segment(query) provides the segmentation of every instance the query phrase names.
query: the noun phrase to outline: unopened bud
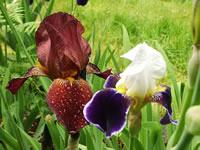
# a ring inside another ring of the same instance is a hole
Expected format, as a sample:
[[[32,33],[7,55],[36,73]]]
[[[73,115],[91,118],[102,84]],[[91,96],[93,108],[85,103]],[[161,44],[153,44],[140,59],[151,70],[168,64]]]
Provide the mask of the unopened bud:
[[[194,45],[193,49],[193,53],[192,57],[191,57],[189,62],[188,65],[188,82],[190,87],[194,87],[196,80],[197,75],[199,67],[200,67],[200,52],[196,46]]]
[[[47,116],[46,114],[45,120],[50,121],[51,119],[52,121],[51,116],[49,113]]]
[[[188,133],[191,133],[189,134],[200,136],[200,116],[199,118],[200,112],[200,105],[196,105],[198,106],[193,106],[188,109],[186,113],[185,120],[185,127]]]
[[[141,117],[142,119],[141,115],[141,111],[137,112],[130,111],[129,113],[128,120],[129,134],[132,136],[134,136],[140,131],[141,127]]]
[[[199,47],[200,47],[200,0],[195,0],[194,7],[192,24],[193,28],[193,44]]]

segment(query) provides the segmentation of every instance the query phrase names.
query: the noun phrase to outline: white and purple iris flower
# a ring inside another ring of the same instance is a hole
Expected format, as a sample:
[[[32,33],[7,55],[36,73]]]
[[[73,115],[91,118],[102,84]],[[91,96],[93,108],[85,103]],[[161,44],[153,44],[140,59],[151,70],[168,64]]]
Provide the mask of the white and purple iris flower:
[[[106,134],[106,137],[111,137],[113,134],[118,133],[125,127],[128,112],[130,111],[139,112],[143,106],[149,102],[155,102],[160,104],[166,109],[166,113],[164,117],[159,122],[164,125],[170,123],[177,124],[177,121],[171,119],[172,114],[171,101],[171,96],[170,87],[163,85],[156,86],[156,79],[161,79],[165,75],[166,67],[166,63],[163,57],[159,52],[154,49],[150,47],[145,43],[138,45],[134,48],[125,54],[121,56],[127,59],[131,60],[131,62],[125,70],[125,71],[118,75],[110,75],[107,79],[104,85],[104,90],[101,90],[94,94],[92,98],[86,105],[84,109],[84,115],[87,121],[94,125]]]

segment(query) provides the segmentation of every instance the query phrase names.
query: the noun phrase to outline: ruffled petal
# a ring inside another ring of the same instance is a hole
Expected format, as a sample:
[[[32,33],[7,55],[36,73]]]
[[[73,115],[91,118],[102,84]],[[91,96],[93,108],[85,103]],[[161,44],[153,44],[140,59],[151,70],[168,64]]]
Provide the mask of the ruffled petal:
[[[125,71],[120,74],[121,79],[119,81],[116,86],[118,88],[122,88],[127,89],[127,95],[133,97],[131,98],[136,98],[143,99],[148,95],[154,91],[155,85],[155,80],[163,77],[166,70],[166,64],[161,54],[155,50],[144,43],[145,44],[140,44],[138,45],[127,53],[122,56],[132,61],[129,65],[125,70]]]
[[[17,78],[13,79],[8,82],[8,86],[5,88],[11,91],[13,93],[11,94],[16,94],[16,93],[19,89],[29,77],[36,76],[47,76],[46,72],[44,71],[40,68],[36,66],[32,66],[34,67],[31,67],[23,78]]]
[[[82,5],[83,6],[87,4],[88,0],[77,0],[77,5]]]
[[[128,52],[121,56],[122,57],[126,58],[132,61],[136,64],[138,65],[146,62],[150,63],[152,72],[153,78],[158,79],[163,77],[165,73],[166,69],[166,63],[162,55],[157,51],[151,47],[149,46],[144,42],[143,44],[139,44],[134,48]]]
[[[91,51],[91,49],[88,43],[82,36],[84,29],[80,22],[75,18],[67,13],[63,13],[59,12],[51,15],[45,18],[40,25],[36,33],[37,54],[39,61],[41,65],[47,68],[52,79],[53,78],[65,78],[69,76],[73,76],[77,75],[78,76],[81,71],[85,68],[88,62]]]
[[[115,75],[109,75],[105,82],[104,87],[104,89],[109,88],[115,88],[116,83],[117,83],[120,78],[121,77],[117,74],[113,74]]]
[[[53,81],[53,82],[46,97],[46,100],[48,104],[51,109],[56,115],[59,122],[67,129],[70,134],[73,134],[77,132],[82,128],[88,124],[83,115],[83,109],[86,103],[91,99],[92,95],[92,91],[88,83],[82,79],[76,80],[72,82],[68,80],[58,79],[57,79]]]
[[[160,123],[164,125],[171,123],[176,124],[179,122],[175,120],[170,119],[172,118],[172,114],[173,110],[172,112],[171,101],[171,88],[167,86],[163,85],[161,86],[167,88],[163,91],[155,93],[153,97],[148,100],[149,101],[153,102],[157,102],[157,103],[161,104],[166,111],[166,113],[164,117],[160,120]]]
[[[116,133],[120,132],[124,127],[126,123],[127,114],[130,106],[131,99],[123,94],[119,93],[114,89],[109,88],[111,89],[106,89],[98,92],[94,95],[90,102],[85,106],[84,111],[84,115],[87,121],[91,123],[101,130],[102,131],[106,133],[106,137],[109,137]]]
[[[89,74],[94,74],[104,79],[106,79],[109,75],[113,74],[111,72],[111,69],[109,69],[103,72],[101,72],[97,65],[91,63],[88,63],[87,67],[86,65],[86,73]]]

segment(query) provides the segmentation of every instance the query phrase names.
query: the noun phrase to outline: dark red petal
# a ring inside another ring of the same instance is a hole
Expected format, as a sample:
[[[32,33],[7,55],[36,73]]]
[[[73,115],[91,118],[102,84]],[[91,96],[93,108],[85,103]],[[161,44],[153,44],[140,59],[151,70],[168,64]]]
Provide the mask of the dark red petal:
[[[36,76],[47,76],[47,75],[43,70],[36,66],[31,67],[27,72],[26,75],[22,78],[17,78],[13,79],[8,82],[8,86],[5,88],[9,90],[14,94],[16,94],[16,93],[19,89],[29,77]]]
[[[111,69],[109,69],[103,72],[101,72],[97,65],[90,63],[89,62],[86,68],[86,73],[89,74],[95,74],[100,77],[104,79],[105,79],[110,75],[112,74]]]
[[[85,68],[88,62],[90,53],[91,53],[91,49],[88,43],[82,36],[84,29],[80,22],[75,18],[67,13],[63,13],[59,12],[49,16],[45,18],[38,29],[36,33],[37,55],[40,62],[44,67],[48,68],[50,75],[55,77],[60,77],[64,78],[68,76],[75,71],[79,74],[81,70]]]
[[[88,124],[83,115],[83,109],[86,103],[91,99],[92,95],[92,91],[88,83],[82,79],[71,82],[69,80],[57,79],[53,81],[53,82],[46,97],[47,102],[52,111],[56,114],[58,121],[67,129],[70,134],[73,134],[77,132],[82,128]]]

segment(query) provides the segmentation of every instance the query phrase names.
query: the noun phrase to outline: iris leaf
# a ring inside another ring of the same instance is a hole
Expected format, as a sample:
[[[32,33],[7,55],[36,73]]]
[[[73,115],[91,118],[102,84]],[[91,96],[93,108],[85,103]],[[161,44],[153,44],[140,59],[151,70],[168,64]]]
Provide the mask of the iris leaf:
[[[4,142],[14,149],[19,150],[20,150],[20,146],[16,139],[12,136],[4,129],[1,127],[0,128],[0,140]]]
[[[47,10],[46,11],[45,17],[49,16],[51,13],[52,12],[55,0],[50,0],[50,3]]]

